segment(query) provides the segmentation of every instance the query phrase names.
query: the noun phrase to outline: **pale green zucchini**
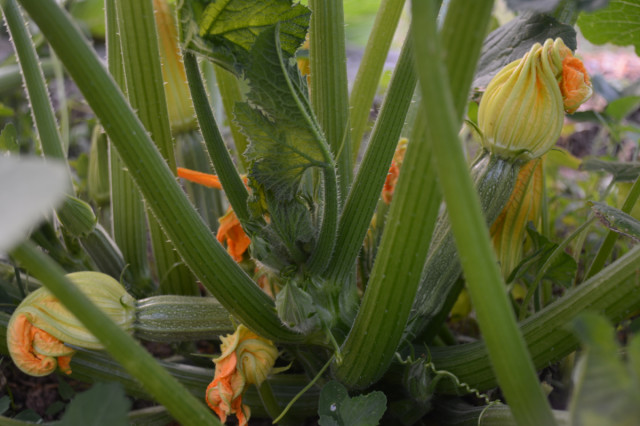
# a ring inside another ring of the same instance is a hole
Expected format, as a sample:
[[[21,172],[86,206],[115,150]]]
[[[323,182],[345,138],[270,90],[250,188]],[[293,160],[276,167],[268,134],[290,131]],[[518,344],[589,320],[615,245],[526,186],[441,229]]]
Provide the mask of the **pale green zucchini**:
[[[136,319],[134,325],[135,336],[141,339],[160,342],[176,342],[216,338],[221,335],[233,333],[235,328],[231,321],[229,312],[213,297],[180,296],[174,295],[160,295],[138,300],[136,304]]]

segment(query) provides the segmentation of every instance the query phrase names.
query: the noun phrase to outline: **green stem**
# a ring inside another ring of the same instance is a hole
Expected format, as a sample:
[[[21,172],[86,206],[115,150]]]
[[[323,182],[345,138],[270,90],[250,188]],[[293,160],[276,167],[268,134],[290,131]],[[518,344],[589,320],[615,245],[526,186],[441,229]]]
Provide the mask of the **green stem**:
[[[281,408],[279,403],[274,394],[270,384],[266,379],[260,386],[257,386],[258,392],[263,406],[268,413],[271,418],[275,418],[280,414]]]
[[[203,424],[219,425],[220,423],[202,403],[194,397],[164,369],[154,359],[148,352],[98,308],[76,287],[64,276],[64,271],[49,258],[30,243],[24,243],[12,252],[14,258],[34,276],[40,280],[83,324],[93,334],[102,342],[108,352],[133,376],[138,379],[145,389],[160,403],[166,406],[176,419],[184,424]]]
[[[118,23],[124,68],[125,79],[129,101],[171,170],[177,174],[174,147],[170,128],[167,104],[161,67],[159,46],[152,0],[135,1],[117,0]],[[198,295],[196,280],[175,251],[172,242],[168,240],[153,214],[148,214],[148,222],[156,272],[161,293],[167,294]]]
[[[324,201],[322,223],[317,242],[313,252],[307,262],[307,267],[310,273],[315,274],[321,274],[329,264],[334,249],[336,238],[336,233],[338,222],[338,196],[335,169],[331,166],[322,170],[324,181]]]
[[[365,387],[379,379],[389,366],[402,336],[419,282],[424,261],[426,257],[439,205],[436,178],[431,166],[431,150],[425,138],[424,120],[418,121],[407,150],[386,223],[376,259],[359,311],[351,330],[342,346],[343,362],[334,366],[334,374],[345,385],[353,387]],[[421,212],[418,214],[408,214],[408,212]]]
[[[184,52],[184,64],[194,106],[203,137],[216,172],[225,191],[227,198],[240,222],[244,224],[249,220],[249,213],[247,205],[248,192],[234,165],[228,150],[221,135],[207,97],[195,54]]]
[[[364,157],[349,193],[340,218],[336,244],[330,268],[326,275],[338,280],[346,276],[351,270],[361,247],[373,215],[392,160],[417,80],[414,68],[412,42],[405,42],[403,47],[386,96]]]
[[[109,146],[109,151],[111,214],[111,233],[115,241],[122,251],[122,255],[133,278],[133,286],[143,292],[151,286],[151,276],[147,256],[147,223],[141,196],[130,174],[115,148],[111,140]],[[118,85],[125,91],[125,81],[116,8],[116,0],[105,0],[107,61],[110,74]]]
[[[470,175],[466,172],[467,165],[458,136],[458,122],[452,97],[447,82],[450,77],[440,59],[445,52],[447,56],[478,56],[479,45],[459,51],[442,51],[438,39],[434,2],[414,1],[412,5],[413,27],[423,29],[414,33],[417,69],[423,97],[426,107],[422,116],[428,123],[434,155],[434,164],[448,209],[451,224],[468,288],[482,333],[486,342],[498,381],[518,423],[524,425],[554,425],[555,421],[547,400],[539,384],[533,364],[517,325],[492,248],[484,217]],[[477,19],[475,25],[464,28],[456,25],[457,33],[474,32],[479,36],[485,34],[490,15],[488,13]],[[486,6],[491,11],[492,1],[478,1]],[[458,13],[465,13],[468,9],[464,9]],[[452,23],[446,21],[445,28]]]
[[[346,197],[352,177],[348,92],[346,65],[343,0],[310,0],[309,4],[312,11],[310,27],[310,54],[311,82],[310,86],[312,106],[318,120],[336,160],[338,172],[339,194],[341,201]]]
[[[22,72],[23,79],[37,133],[41,142],[43,152],[46,157],[58,159],[66,164],[69,171],[67,157],[58,128],[41,67],[27,27],[15,0],[3,0],[1,4],[7,27],[10,33]],[[71,174],[67,172],[70,195],[74,194],[72,183]]]
[[[206,288],[237,318],[258,334],[275,341],[300,342],[304,337],[285,328],[275,313],[274,303],[233,260],[210,232],[188,200],[139,121],[85,39],[77,30],[66,13],[52,0],[19,0],[55,50],[96,115],[100,119],[148,204],[171,240],[175,242],[176,249]]]
[[[590,267],[586,275],[587,279],[593,276],[602,270],[606,261],[610,255],[616,242],[618,237],[618,233],[611,231],[609,231]],[[625,200],[621,209],[623,212],[629,214],[640,197],[640,177],[636,179]]]
[[[353,144],[352,155],[352,162],[355,163],[368,120],[371,107],[380,79],[385,61],[406,0],[382,0],[379,7],[374,24],[357,73],[350,96],[351,122],[351,140]]]
[[[640,261],[640,245],[636,247],[602,271],[579,286],[568,291],[559,299],[534,314],[521,323],[520,327],[536,367],[543,368],[565,357],[579,347],[579,340],[566,326],[575,317],[586,310],[603,313],[611,322],[618,322],[635,312],[640,301],[640,292],[638,292],[638,277]],[[431,348],[432,362],[441,370],[447,370],[469,385],[482,391],[497,386],[496,379],[484,342],[477,342],[446,348]],[[454,395],[457,391],[444,381],[439,385],[439,391]]]

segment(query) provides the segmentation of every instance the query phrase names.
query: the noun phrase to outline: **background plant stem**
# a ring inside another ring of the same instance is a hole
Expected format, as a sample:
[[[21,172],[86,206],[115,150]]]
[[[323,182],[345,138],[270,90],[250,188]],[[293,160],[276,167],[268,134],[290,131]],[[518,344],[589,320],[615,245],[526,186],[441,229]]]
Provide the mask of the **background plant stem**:
[[[392,41],[406,0],[382,0],[378,9],[373,27],[361,60],[349,99],[350,107],[352,151],[352,163],[355,164],[368,121],[372,104],[389,50]]]

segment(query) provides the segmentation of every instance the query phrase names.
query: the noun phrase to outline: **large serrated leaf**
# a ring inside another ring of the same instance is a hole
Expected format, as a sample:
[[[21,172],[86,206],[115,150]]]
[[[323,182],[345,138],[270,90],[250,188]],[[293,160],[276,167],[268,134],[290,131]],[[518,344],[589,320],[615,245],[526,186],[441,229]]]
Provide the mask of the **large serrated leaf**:
[[[604,171],[612,174],[615,181],[632,182],[640,175],[640,162],[618,162],[602,160],[595,158],[590,158],[583,161],[580,167],[580,169],[587,171]]]
[[[613,327],[603,318],[594,314],[583,314],[571,323],[573,329],[583,343],[583,351],[574,373],[574,391],[570,405],[572,425],[615,426],[636,425],[640,415],[640,389],[638,389],[638,378],[633,363],[634,359],[625,365],[618,357],[619,348],[615,341]],[[633,353],[637,348],[637,342],[632,341],[630,345]]]
[[[506,0],[507,6],[516,11],[525,11],[527,10],[539,12],[551,12],[560,4],[560,0]],[[606,6],[609,0],[572,0],[571,2],[577,10],[581,10],[592,11]]]
[[[251,177],[266,189],[273,192],[278,199],[289,201],[296,195],[303,173],[310,167],[329,168],[331,160],[328,154],[328,148],[309,106],[305,86],[294,63],[279,49],[279,30],[277,25],[262,32],[251,51],[251,62],[246,73],[251,89],[247,96],[249,102],[236,104],[235,118],[251,142],[245,154],[252,163]]]
[[[386,409],[387,398],[384,393],[377,391],[372,392],[368,394],[354,397],[349,397],[346,388],[341,384],[335,381],[330,381],[323,388],[320,394],[318,413],[320,417],[319,424],[323,426],[331,426],[335,425],[348,426],[373,426],[378,424]]]
[[[310,13],[308,8],[300,4],[293,5],[291,0],[270,0],[262,1],[240,0],[186,0],[180,7],[183,37],[187,48],[203,55],[229,70],[241,74],[246,64],[249,53],[259,34],[266,29],[278,23],[281,25],[280,49],[292,56],[305,39]]]
[[[603,203],[595,202],[588,202],[594,213],[603,224],[612,231],[628,236],[637,242],[640,242],[640,222],[631,216],[615,208]]]
[[[640,0],[611,0],[607,7],[592,13],[584,13],[580,15],[577,22],[583,35],[586,39],[595,44],[611,43],[622,46],[634,45],[637,55],[640,55]]]
[[[522,57],[531,47],[536,42],[543,44],[547,38],[561,38],[570,49],[575,50],[576,46],[576,34],[573,27],[561,23],[552,17],[547,15],[530,12],[525,12],[489,34],[483,45],[481,55],[473,82],[473,87],[480,88],[486,87],[495,74],[507,64]]]

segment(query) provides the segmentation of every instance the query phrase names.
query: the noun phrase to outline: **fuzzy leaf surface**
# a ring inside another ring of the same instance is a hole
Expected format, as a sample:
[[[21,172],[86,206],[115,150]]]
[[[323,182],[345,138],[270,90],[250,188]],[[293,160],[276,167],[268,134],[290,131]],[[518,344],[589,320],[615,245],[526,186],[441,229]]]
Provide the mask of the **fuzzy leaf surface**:
[[[247,98],[249,102],[236,104],[235,117],[251,143],[245,154],[252,163],[250,176],[266,190],[274,193],[277,199],[289,201],[296,195],[303,173],[310,167],[329,168],[331,160],[328,154],[328,148],[309,105],[305,80],[301,78],[296,65],[292,58],[279,49],[279,26],[276,25],[262,32],[258,38],[251,52],[251,61],[246,73],[250,88]]]
[[[280,48],[292,56],[305,39],[310,13],[308,8],[300,4],[293,5],[291,0],[269,0],[263,1],[241,0],[186,0],[180,8],[183,37],[187,48],[203,55],[227,69],[240,75],[248,62],[249,52],[261,32],[277,23],[281,24]]]

